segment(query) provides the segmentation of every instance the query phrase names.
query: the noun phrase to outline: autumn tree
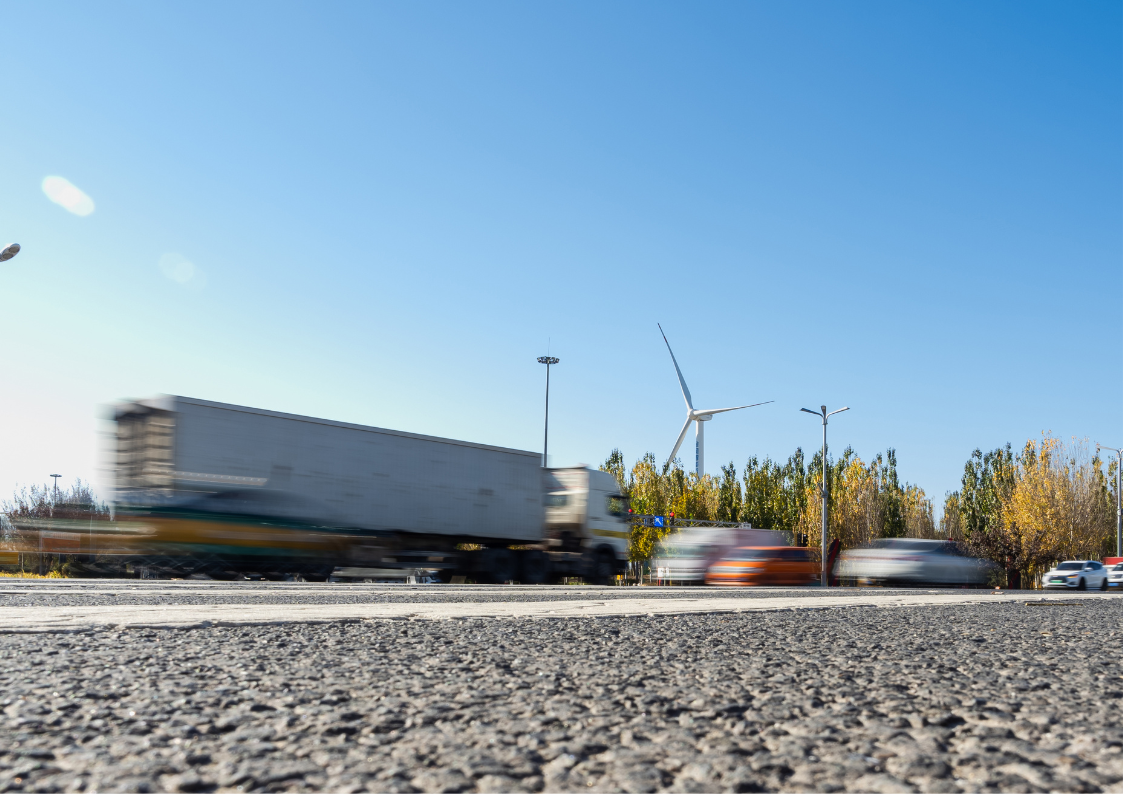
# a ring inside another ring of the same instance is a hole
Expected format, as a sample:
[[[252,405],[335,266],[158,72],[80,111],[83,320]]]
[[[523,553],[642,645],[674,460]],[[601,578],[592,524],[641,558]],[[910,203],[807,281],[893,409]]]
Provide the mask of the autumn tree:
[[[111,517],[108,506],[99,501],[88,482],[77,479],[69,488],[59,489],[45,485],[34,485],[17,489],[11,498],[0,505],[4,518],[0,523],[4,545],[22,552],[21,559],[33,569],[48,565],[54,570],[62,570],[69,561],[56,554],[40,554],[39,533],[49,520],[62,525],[72,525],[77,522],[106,521]]]
[[[1087,440],[1074,439],[1068,445],[1046,434],[1040,442],[1029,440],[1017,454],[1010,445],[985,453],[975,449],[965,467],[960,490],[946,496],[942,528],[949,536],[962,541],[969,552],[997,563],[1005,570],[1008,587],[1035,586],[1040,574],[1058,559],[1093,559],[1110,551],[1114,525],[1113,504],[1108,475],[1115,472],[1111,467],[1105,474],[1101,459],[1091,453]]]
[[[830,531],[847,549],[880,537],[937,537],[931,502],[919,486],[901,483],[897,473],[897,456],[893,449],[865,464],[848,446],[839,458],[823,463],[821,453],[816,453],[808,464],[799,448],[783,464],[750,456],[740,476],[733,462],[721,467],[721,478],[685,472],[677,459],[660,467],[650,452],[635,464],[623,481],[624,460],[616,449],[600,468],[614,474],[630,498],[635,514],[668,516],[673,513],[677,518],[739,523],[791,533],[796,542],[805,537],[808,544],[817,549],[821,531],[821,500],[819,492],[824,476],[829,480]],[[667,530],[636,523],[633,530],[632,559],[646,559]]]

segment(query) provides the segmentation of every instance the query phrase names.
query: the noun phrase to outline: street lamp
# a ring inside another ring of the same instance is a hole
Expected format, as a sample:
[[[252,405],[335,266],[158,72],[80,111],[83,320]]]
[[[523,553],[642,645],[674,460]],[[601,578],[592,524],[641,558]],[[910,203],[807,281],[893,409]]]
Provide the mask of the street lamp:
[[[39,572],[41,576],[44,572],[43,535],[42,527],[40,525],[39,532]],[[57,480],[62,475],[58,474],[48,475],[54,478],[54,496],[56,503],[58,495]],[[50,528],[50,523],[48,519],[48,528]],[[54,506],[57,505],[52,505],[52,513]]]
[[[823,429],[822,463],[823,471],[823,478],[820,490],[822,501],[822,521],[821,542],[822,566],[821,583],[823,587],[829,587],[829,573],[827,569],[828,503],[828,493],[827,432],[828,417],[850,409],[846,407],[828,413],[824,404],[819,412],[804,408],[799,410],[821,417]]]
[[[548,434],[548,418],[549,396],[549,382],[550,366],[558,364],[560,360],[559,358],[550,356],[542,356],[537,358],[538,363],[545,364],[547,368],[546,387],[545,411],[544,449],[542,466],[547,468]]]
[[[0,262],[4,262],[9,260],[19,253],[21,246],[17,243],[12,243],[0,250]]]
[[[1117,512],[1116,556],[1119,557],[1123,556],[1123,502],[1121,502],[1121,496],[1120,489],[1123,484],[1123,449],[1112,448],[1096,443],[1097,453],[1102,449],[1115,452],[1117,456],[1117,483],[1116,487],[1117,499]]]

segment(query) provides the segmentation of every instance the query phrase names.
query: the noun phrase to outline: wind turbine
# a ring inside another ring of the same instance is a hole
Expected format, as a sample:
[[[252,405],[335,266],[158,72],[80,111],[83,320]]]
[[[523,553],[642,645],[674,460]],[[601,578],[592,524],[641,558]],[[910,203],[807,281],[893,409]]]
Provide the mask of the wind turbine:
[[[768,401],[760,403],[719,409],[698,410],[693,407],[692,398],[661,325],[657,323],[672,358],[687,408],[687,416],[668,461],[673,461],[685,437],[692,421],[696,424],[696,473],[700,479],[704,473],[704,422],[709,421],[716,414],[767,404],[774,401]]]

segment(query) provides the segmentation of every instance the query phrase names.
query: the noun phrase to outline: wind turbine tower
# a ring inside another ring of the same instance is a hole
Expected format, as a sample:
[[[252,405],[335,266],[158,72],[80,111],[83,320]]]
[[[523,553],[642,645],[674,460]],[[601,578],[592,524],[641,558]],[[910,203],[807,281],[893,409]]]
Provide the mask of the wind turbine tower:
[[[668,460],[673,461],[685,437],[691,423],[694,422],[696,427],[696,473],[700,479],[704,473],[704,423],[711,420],[715,414],[727,412],[767,404],[773,401],[727,408],[699,410],[693,407],[692,398],[676,360],[660,324],[657,324],[667,346],[673,362],[687,408],[687,417]]]

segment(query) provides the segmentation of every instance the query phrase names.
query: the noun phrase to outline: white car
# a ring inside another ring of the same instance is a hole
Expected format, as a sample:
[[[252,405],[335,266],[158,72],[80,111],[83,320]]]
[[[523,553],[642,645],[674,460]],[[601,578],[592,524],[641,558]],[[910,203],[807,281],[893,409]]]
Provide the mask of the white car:
[[[986,586],[993,567],[991,563],[968,556],[954,543],[938,540],[895,538],[876,540],[865,546],[843,552],[837,563],[836,572],[841,581],[848,584],[906,587],[917,586],[944,586],[975,587]]]
[[[1118,587],[1123,588],[1123,563],[1119,563],[1108,568],[1108,587]]]
[[[1109,586],[1109,572],[1102,563],[1092,560],[1063,561],[1042,576],[1041,583],[1044,588],[1061,588],[1081,590],[1093,589],[1107,590]]]

